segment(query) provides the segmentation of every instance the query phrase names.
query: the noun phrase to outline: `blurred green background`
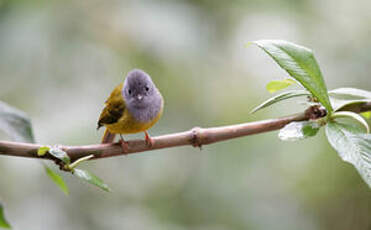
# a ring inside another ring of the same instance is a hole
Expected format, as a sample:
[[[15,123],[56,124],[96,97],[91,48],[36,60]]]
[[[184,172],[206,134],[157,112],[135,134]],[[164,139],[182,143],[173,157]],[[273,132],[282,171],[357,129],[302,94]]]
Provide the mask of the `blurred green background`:
[[[99,143],[103,131],[96,132],[96,122],[107,96],[132,68],[141,68],[150,74],[165,98],[165,110],[161,121],[149,131],[153,136],[187,130],[195,126],[208,127],[252,121],[281,116],[300,111],[306,108],[294,99],[253,115],[248,113],[252,108],[272,95],[264,89],[266,83],[273,79],[281,79],[287,76],[264,52],[253,46],[245,48],[246,42],[261,39],[283,39],[307,46],[314,50],[329,89],[347,86],[371,90],[371,42],[371,1],[323,0],[256,0],[222,1],[200,0],[156,1],[15,1],[0,0],[0,99],[28,113],[32,119],[36,138],[39,143],[77,145]],[[30,159],[0,157],[0,200],[5,203],[7,217],[15,229],[133,229],[210,230],[239,229],[371,229],[371,192],[352,165],[343,162],[330,147],[322,131],[317,137],[298,142],[290,143],[278,141],[277,132],[251,136],[206,146],[200,151],[191,147],[174,148],[89,162],[82,166],[103,178],[113,189],[113,193],[107,193],[79,181],[68,174],[63,174],[70,188],[71,195],[67,198],[49,179],[38,161]],[[141,133],[127,138],[144,137]],[[0,134],[0,139],[8,139],[4,134]]]

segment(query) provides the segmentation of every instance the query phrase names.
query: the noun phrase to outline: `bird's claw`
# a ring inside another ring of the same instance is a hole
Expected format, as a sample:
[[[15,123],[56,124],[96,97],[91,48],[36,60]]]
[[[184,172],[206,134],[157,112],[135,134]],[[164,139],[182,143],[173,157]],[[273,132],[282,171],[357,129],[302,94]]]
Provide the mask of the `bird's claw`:
[[[120,144],[122,149],[124,153],[127,153],[129,150],[129,146],[127,141],[125,141],[122,137],[119,141],[119,145]]]
[[[145,131],[145,141],[147,146],[151,148],[151,146],[152,148],[155,142],[154,139],[151,138],[147,131]]]

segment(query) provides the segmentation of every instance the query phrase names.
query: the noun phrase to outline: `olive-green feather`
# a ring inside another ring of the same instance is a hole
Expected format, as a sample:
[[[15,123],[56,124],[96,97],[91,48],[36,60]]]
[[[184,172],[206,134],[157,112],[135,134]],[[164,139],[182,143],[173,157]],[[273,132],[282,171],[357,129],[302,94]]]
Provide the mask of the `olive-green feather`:
[[[125,110],[125,102],[124,100],[121,92],[123,87],[123,83],[121,83],[114,89],[108,99],[106,100],[104,109],[102,111],[98,121],[98,129],[102,126],[106,124],[112,124],[118,122],[118,120],[122,117]]]

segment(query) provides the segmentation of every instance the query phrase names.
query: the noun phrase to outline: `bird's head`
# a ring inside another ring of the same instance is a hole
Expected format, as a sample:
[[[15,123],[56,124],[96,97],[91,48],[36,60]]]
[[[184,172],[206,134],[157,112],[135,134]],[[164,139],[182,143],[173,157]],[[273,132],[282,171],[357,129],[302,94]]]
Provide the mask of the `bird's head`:
[[[135,69],[130,71],[125,79],[123,88],[122,93],[123,96],[127,105],[127,106],[139,109],[148,107],[153,101],[156,96],[157,92],[156,87],[152,81],[150,76],[142,70]]]

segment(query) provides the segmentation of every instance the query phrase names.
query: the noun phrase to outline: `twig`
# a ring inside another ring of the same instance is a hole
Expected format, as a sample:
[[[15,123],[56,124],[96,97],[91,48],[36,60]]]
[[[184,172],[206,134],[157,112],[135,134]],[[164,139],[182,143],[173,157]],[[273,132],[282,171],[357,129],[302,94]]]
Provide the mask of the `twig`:
[[[80,146],[60,146],[70,157],[73,162],[82,157],[93,155],[92,159],[104,158],[141,152],[165,148],[188,145],[196,147],[222,141],[244,136],[267,132],[280,129],[290,122],[297,121],[302,121],[316,119],[326,116],[326,110],[317,106],[313,106],[308,108],[305,112],[289,116],[279,118],[260,121],[227,126],[208,128],[204,128],[196,127],[188,131],[155,137],[153,137],[154,143],[150,148],[144,140],[134,140],[128,141],[128,152],[123,152],[121,145],[116,143],[110,144],[100,144]],[[41,157],[37,155],[37,150],[43,145],[16,142],[0,141],[0,155],[48,159],[55,160],[48,154]],[[348,111],[352,111],[358,113],[371,110],[371,103],[364,103],[345,109]]]

